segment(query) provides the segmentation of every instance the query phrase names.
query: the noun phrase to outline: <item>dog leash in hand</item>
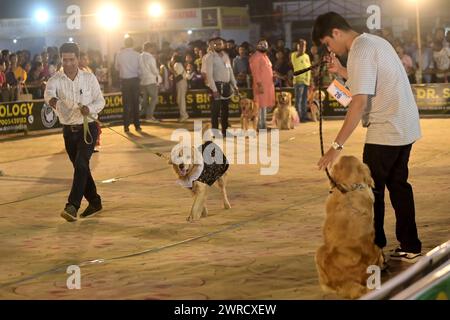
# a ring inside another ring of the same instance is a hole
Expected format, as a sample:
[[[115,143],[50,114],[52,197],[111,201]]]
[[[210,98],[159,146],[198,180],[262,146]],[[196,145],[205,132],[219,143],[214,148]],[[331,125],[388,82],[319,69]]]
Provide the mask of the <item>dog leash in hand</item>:
[[[169,160],[169,157],[164,154],[160,152],[155,152],[151,149],[144,145],[117,131],[110,127],[110,125],[106,125],[104,124],[99,120],[95,118],[90,114],[88,115],[83,115],[83,126],[84,140],[86,144],[92,144],[93,142],[92,136],[89,129],[88,123],[88,119],[91,119],[102,127],[106,128],[121,136],[141,148],[163,159],[168,160]],[[87,142],[87,136],[90,136],[91,140],[91,142]]]
[[[323,135],[323,112],[322,99],[321,88],[322,72],[323,64],[321,63],[319,67],[319,71],[318,75],[319,79],[318,83],[319,97],[319,132],[320,140],[321,156],[325,155],[324,154]],[[332,189],[335,188],[339,190],[340,192],[344,194],[348,192],[347,190],[340,185],[335,182],[335,181],[330,174],[328,169],[326,166],[325,171],[325,172],[332,186]],[[330,193],[332,192],[331,190]]]

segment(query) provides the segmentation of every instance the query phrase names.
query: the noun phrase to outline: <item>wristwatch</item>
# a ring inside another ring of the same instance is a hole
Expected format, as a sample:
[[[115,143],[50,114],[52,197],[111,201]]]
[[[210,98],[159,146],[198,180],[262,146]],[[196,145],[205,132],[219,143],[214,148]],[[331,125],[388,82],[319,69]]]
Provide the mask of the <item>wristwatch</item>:
[[[341,145],[335,141],[331,144],[331,146],[332,148],[339,151],[343,149],[343,145]]]

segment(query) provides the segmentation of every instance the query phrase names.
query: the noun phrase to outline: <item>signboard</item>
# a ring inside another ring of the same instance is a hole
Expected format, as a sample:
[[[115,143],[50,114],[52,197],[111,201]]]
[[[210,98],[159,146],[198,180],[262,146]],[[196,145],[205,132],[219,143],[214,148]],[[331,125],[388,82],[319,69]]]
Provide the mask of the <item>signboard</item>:
[[[218,15],[217,8],[210,8],[206,9],[201,9],[202,17],[202,26],[205,27],[218,27]]]
[[[249,27],[249,17],[247,12],[247,8],[237,7],[220,7],[221,13],[221,28],[226,29],[243,29]]]
[[[61,127],[55,112],[41,100],[4,103],[0,103],[0,134],[5,133],[21,132],[29,130],[43,130]],[[450,115],[450,84],[426,84],[412,86],[420,114],[435,115]],[[207,90],[189,90],[186,96],[187,111],[190,117],[210,117],[210,96]],[[99,120],[106,123],[111,122],[122,121],[123,113],[122,93],[105,94],[105,107],[99,115]],[[156,117],[164,119],[179,118],[179,109],[172,94],[161,93],[155,112]],[[323,113],[325,117],[343,117],[347,109],[341,105],[324,90],[326,97],[323,102]],[[239,97],[232,97],[229,106],[230,117],[236,117],[240,116]],[[241,98],[253,98],[252,89],[240,89]],[[289,88],[277,89],[277,93],[283,91],[291,93],[294,99],[294,88]]]

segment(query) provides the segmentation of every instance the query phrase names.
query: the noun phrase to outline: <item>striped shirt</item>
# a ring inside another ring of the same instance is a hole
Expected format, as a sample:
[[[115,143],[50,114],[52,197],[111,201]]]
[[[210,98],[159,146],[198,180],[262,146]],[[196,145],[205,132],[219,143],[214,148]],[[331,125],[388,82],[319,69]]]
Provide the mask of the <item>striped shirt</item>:
[[[52,98],[57,98],[56,113],[61,124],[66,125],[74,125],[83,123],[83,116],[80,111],[79,103],[88,107],[93,118],[97,119],[99,112],[105,107],[105,101],[97,79],[94,74],[80,70],[79,69],[73,82],[63,71],[58,72],[48,80],[44,95],[45,102],[48,104]],[[87,120],[90,122],[94,120]]]
[[[380,37],[364,33],[355,38],[351,46],[348,57],[347,65],[348,79],[347,83],[352,95],[364,94],[368,96],[368,102],[363,114],[362,120],[363,126],[368,128],[366,138],[366,143],[373,144],[398,146],[410,144],[417,140],[421,137],[421,133],[418,109],[403,65],[393,47],[387,41]]]

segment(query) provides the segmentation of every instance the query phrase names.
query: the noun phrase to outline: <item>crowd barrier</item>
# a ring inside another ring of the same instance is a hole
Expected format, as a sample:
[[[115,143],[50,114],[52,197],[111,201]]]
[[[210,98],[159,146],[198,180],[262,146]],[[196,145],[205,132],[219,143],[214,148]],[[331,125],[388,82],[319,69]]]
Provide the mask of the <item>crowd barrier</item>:
[[[53,110],[41,100],[0,103],[0,134],[57,128],[61,126]],[[450,115],[450,84],[424,84],[422,85],[412,85],[413,90],[419,109],[420,114],[435,115]],[[210,97],[207,90],[190,90],[186,97],[188,115],[193,118],[210,117]],[[106,105],[98,118],[103,122],[110,122],[121,121],[123,110],[122,97],[120,93],[105,94]],[[162,93],[159,98],[155,113],[155,117],[165,119],[178,117],[179,113],[174,95]],[[341,117],[345,115],[346,109],[327,93],[323,105],[324,117]],[[233,96],[230,105],[230,117],[236,117],[240,115],[239,104],[239,97]],[[252,98],[252,91],[248,89],[241,89],[241,97]],[[276,92],[286,91],[294,94],[294,88],[279,88]]]

